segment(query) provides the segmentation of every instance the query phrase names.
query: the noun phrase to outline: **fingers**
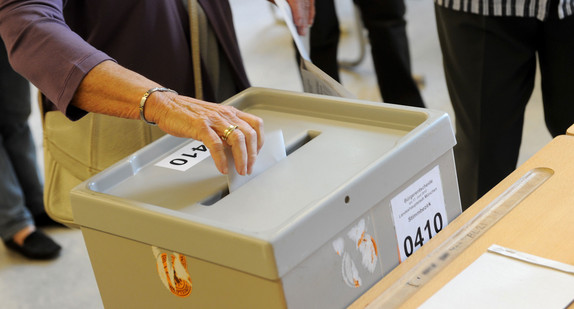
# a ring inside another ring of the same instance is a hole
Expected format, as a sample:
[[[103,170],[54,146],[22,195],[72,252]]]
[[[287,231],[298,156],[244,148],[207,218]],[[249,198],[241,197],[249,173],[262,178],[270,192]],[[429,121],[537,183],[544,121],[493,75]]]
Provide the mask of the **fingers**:
[[[240,175],[251,174],[257,155],[263,144],[263,123],[262,119],[254,115],[239,110],[231,106],[206,102],[183,96],[173,96],[167,99],[157,95],[155,103],[159,106],[151,110],[157,113],[153,119],[158,119],[157,123],[165,132],[175,136],[191,138],[202,141],[209,150],[218,169],[222,174],[227,174],[227,159],[225,153],[225,147],[231,147],[236,169]]]
[[[315,16],[315,7],[314,0],[308,0],[309,4],[309,8],[308,21],[307,20],[308,27],[311,27],[313,24]]]
[[[305,35],[308,29],[312,24],[314,19],[315,11],[314,0],[289,0],[288,2],[291,8],[293,19],[299,35]]]
[[[240,129],[234,131],[226,142],[231,146],[231,150],[233,157],[236,171],[241,175],[246,175],[248,171],[248,162],[250,155],[251,157],[250,151],[253,151],[247,144],[245,136]]]
[[[208,128],[206,135],[203,139],[200,139],[210,151],[213,160],[216,166],[220,173],[224,174],[228,174],[227,160],[224,149],[226,147],[218,134],[214,131]]]
[[[258,153],[263,145],[264,141],[263,126],[263,120],[260,118],[254,115],[237,110],[237,116],[247,123],[249,127],[248,129],[253,130],[252,134],[252,138],[256,138],[256,147]]]
[[[236,171],[241,175],[251,174],[253,166],[256,160],[257,155],[263,144],[263,123],[261,119],[253,115],[236,110],[235,111],[237,116],[234,123],[231,124],[223,132],[222,138],[231,148],[234,159]],[[229,128],[234,128],[230,133]]]

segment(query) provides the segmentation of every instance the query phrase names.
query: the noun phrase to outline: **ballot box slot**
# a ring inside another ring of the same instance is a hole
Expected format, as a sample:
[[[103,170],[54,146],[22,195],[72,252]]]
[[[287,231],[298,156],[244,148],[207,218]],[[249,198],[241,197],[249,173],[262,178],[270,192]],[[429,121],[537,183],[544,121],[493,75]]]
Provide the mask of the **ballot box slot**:
[[[286,154],[288,156],[290,155],[321,134],[321,132],[316,130],[309,130],[289,141],[286,141]],[[220,190],[201,201],[198,205],[205,206],[211,206],[213,205],[228,195],[229,195],[229,191],[228,187],[222,187]]]
[[[308,130],[308,131],[296,137],[286,145],[286,152],[287,156],[288,156],[321,134],[321,132],[320,131],[312,130]]]

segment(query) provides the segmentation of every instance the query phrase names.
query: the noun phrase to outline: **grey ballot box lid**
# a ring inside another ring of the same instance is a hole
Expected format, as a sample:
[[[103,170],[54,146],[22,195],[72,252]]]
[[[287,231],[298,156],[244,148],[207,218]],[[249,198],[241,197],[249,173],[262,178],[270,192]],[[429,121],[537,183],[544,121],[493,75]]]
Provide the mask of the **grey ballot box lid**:
[[[259,88],[250,88],[223,102],[263,118],[266,131],[282,129],[288,156],[229,195],[226,176],[219,174],[211,158],[203,160],[184,172],[155,165],[163,159],[194,140],[165,136],[74,188],[71,193],[74,218],[79,225],[174,251],[273,280],[278,279],[310,255],[338,232],[362,215],[418,172],[456,145],[451,123],[447,114],[439,111],[309,94]]]

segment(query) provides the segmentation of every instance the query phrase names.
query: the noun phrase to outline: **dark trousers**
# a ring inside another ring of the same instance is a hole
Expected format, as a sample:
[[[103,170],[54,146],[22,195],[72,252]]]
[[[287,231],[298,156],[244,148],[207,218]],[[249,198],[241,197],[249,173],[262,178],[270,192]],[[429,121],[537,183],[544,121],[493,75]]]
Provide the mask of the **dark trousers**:
[[[507,17],[489,17],[456,11],[436,6],[436,17],[447,85],[455,114],[457,143],[455,156],[463,209],[469,206],[498,183],[516,168],[522,135],[525,107],[531,96],[535,80],[537,55],[540,64],[541,82],[546,126],[553,136],[564,134],[569,126],[574,123],[574,16],[559,21],[556,15],[556,1],[551,1],[552,16],[543,22],[533,18]]]
[[[43,195],[43,189],[36,161],[36,151],[32,135],[27,120],[31,112],[30,101],[30,87],[28,81],[12,70],[9,63],[3,42],[0,40],[0,239],[9,239],[17,232],[29,225],[33,224],[32,216],[44,212]]]
[[[412,77],[408,42],[404,17],[406,9],[403,0],[354,0],[360,10],[363,23],[368,31],[372,57],[379,87],[383,101],[397,104],[424,107],[423,101],[416,83]],[[337,50],[340,33],[338,19],[336,13],[334,0],[315,0],[316,14],[314,23],[310,31],[310,59],[318,67],[335,79],[339,81],[339,70],[337,60]]]

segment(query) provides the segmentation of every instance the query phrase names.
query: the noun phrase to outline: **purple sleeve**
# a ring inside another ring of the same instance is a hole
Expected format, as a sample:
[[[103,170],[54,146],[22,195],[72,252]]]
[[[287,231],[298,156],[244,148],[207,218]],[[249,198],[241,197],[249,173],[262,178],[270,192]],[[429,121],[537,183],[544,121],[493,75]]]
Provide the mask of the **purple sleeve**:
[[[31,82],[52,102],[71,119],[75,120],[83,116],[86,112],[69,105],[80,83],[88,72],[95,66],[103,61],[113,59],[104,53],[96,49],[71,30],[65,23],[63,15],[63,0],[0,0],[0,35],[5,43],[11,64],[15,70]]]

